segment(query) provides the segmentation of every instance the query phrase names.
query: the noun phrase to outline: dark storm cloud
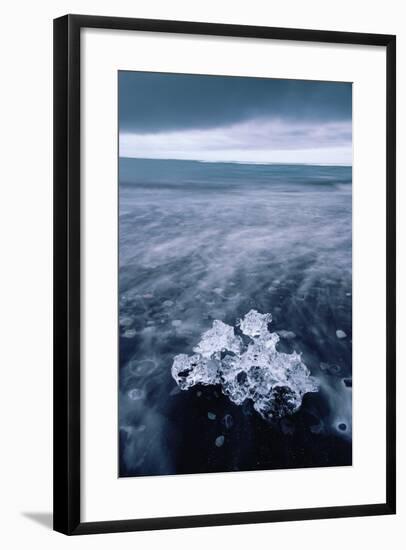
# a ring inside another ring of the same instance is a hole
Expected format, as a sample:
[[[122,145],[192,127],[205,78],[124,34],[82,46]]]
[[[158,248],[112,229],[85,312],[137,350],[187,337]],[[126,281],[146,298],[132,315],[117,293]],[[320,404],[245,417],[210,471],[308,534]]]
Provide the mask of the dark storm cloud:
[[[119,112],[120,132],[141,134],[146,133],[168,132],[186,129],[201,129],[232,125],[250,119],[277,118],[285,121],[340,122],[351,120],[351,84],[330,82],[211,76],[119,71]]]
[[[119,72],[120,157],[141,158],[166,158],[215,162],[259,162],[352,164],[351,94],[351,84],[314,81],[285,80],[237,77],[227,77],[136,72]]]

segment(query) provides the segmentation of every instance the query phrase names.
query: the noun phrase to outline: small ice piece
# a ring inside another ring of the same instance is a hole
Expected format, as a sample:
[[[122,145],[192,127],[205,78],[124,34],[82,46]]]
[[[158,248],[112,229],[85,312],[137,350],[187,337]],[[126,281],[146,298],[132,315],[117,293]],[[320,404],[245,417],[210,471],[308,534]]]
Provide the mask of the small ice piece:
[[[268,313],[266,314],[262,314],[252,309],[241,319],[238,324],[242,332],[246,335],[252,338],[267,336],[269,335],[267,326],[272,320],[272,315]]]
[[[213,327],[204,333],[203,333],[200,343],[192,350],[205,358],[209,358],[213,356],[219,357],[221,351],[230,351],[235,353],[239,353],[241,344],[241,339],[235,335],[233,327],[219,320],[215,320],[213,323]]]
[[[207,415],[208,419],[211,420],[215,420],[216,418],[216,414],[212,413],[213,412],[208,412]]]
[[[147,293],[141,296],[145,299],[151,299],[155,296],[151,293]]]
[[[277,332],[280,337],[286,339],[293,339],[297,336],[296,335],[294,332],[286,330],[279,330]]]
[[[142,399],[145,397],[145,391],[142,389],[136,388],[132,388],[128,393],[129,398],[134,401]]]
[[[176,386],[171,390],[169,395],[172,396],[179,395],[177,394],[181,393],[181,389],[178,387],[180,386]]]
[[[336,329],[336,334],[337,338],[342,339],[346,338],[347,336],[347,335],[343,330],[339,329],[337,331]]]
[[[171,322],[172,326],[176,327],[180,327],[182,325],[182,321],[180,320],[174,320]]]
[[[225,438],[222,434],[215,439],[215,443],[216,447],[220,447],[224,444]]]
[[[125,331],[124,332],[122,336],[125,338],[129,338],[127,339],[133,338],[136,334],[136,330],[134,329],[129,329]]]
[[[351,297],[351,293],[349,292],[347,292],[346,295],[347,297]]]
[[[170,300],[166,300],[163,302],[163,306],[166,307],[172,307],[174,304],[174,302]]]

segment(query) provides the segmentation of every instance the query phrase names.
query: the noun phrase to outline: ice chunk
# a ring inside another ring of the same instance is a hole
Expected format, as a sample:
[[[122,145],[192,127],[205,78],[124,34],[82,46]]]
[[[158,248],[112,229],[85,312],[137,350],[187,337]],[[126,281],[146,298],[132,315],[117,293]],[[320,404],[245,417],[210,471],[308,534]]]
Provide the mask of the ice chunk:
[[[213,359],[207,359],[197,354],[192,356],[188,356],[184,354],[180,354],[175,356],[171,371],[172,377],[182,390],[186,390],[197,384],[210,385],[214,385],[220,383],[219,370],[219,362]]]
[[[339,329],[337,331],[336,329],[336,334],[337,338],[342,339],[346,338],[347,336],[347,335],[343,330]]]
[[[200,342],[194,349],[195,355],[189,356],[182,354],[175,356],[172,368],[172,376],[183,391],[197,384],[212,385],[220,384],[223,393],[236,405],[244,405],[251,400],[255,410],[265,419],[281,418],[294,413],[300,408],[304,394],[318,391],[319,385],[306,366],[298,353],[286,354],[276,350],[276,345],[279,340],[278,334],[268,332],[268,325],[272,318],[270,314],[262,314],[252,309],[239,323],[240,330],[252,340],[244,348],[241,338],[235,335],[234,328],[220,321],[214,321],[213,328],[204,333]],[[230,351],[222,357],[220,352]]]
[[[219,356],[221,351],[230,351],[235,353],[239,353],[241,344],[241,339],[235,335],[233,327],[224,323],[218,319],[213,322],[213,327],[204,333],[203,334],[200,343],[192,350],[206,358],[210,358],[214,356]]]
[[[215,439],[215,444],[217,447],[221,447],[224,443],[225,439],[223,435],[219,436]]]
[[[213,412],[208,412],[207,415],[208,419],[211,420],[215,420],[216,418],[216,414],[212,413]]]
[[[262,417],[267,419],[276,418],[280,418],[292,414],[298,410],[302,401],[301,395],[287,386],[275,386],[270,392],[269,396],[263,396],[254,403],[254,409],[261,414]]]
[[[245,316],[244,318],[240,320],[238,324],[242,332],[246,335],[252,338],[266,336],[269,334],[267,326],[272,320],[272,315],[268,313],[263,315],[255,310],[250,310]]]

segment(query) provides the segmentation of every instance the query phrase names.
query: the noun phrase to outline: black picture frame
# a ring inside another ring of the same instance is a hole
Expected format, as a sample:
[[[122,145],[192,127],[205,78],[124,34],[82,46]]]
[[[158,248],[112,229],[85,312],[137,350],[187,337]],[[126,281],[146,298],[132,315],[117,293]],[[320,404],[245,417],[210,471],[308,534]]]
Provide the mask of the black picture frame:
[[[54,20],[54,530],[70,535],[239,524],[393,514],[396,509],[396,417],[395,369],[396,361],[396,275],[395,238],[396,210],[395,183],[396,145],[396,36],[388,35],[277,28],[193,22],[76,15],[67,15]],[[387,340],[386,369],[386,499],[383,503],[297,509],[108,521],[81,523],[80,468],[80,353],[81,345],[80,326],[81,278],[80,169],[81,163],[80,140],[80,33],[82,28],[94,28],[254,38],[374,46],[384,46],[386,50],[386,236],[387,251],[386,266],[387,285],[386,336]]]

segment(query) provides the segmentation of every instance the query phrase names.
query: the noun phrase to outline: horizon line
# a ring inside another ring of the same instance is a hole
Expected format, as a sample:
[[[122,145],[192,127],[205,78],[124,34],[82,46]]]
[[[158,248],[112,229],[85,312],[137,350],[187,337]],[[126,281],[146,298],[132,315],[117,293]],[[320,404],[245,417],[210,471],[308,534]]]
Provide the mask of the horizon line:
[[[309,166],[352,167],[352,164],[342,163],[328,163],[306,162],[282,162],[268,161],[270,162],[262,161],[249,161],[227,160],[212,160],[192,159],[170,158],[142,157],[124,156],[118,155],[118,159],[141,160],[168,161],[196,162],[204,164],[236,164],[259,165],[278,165]]]

